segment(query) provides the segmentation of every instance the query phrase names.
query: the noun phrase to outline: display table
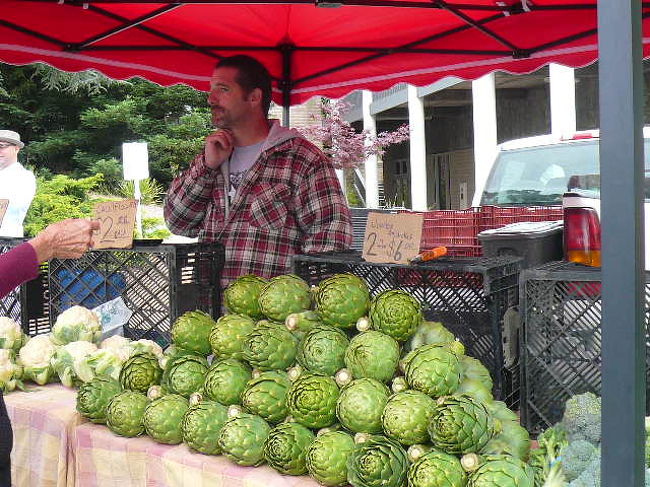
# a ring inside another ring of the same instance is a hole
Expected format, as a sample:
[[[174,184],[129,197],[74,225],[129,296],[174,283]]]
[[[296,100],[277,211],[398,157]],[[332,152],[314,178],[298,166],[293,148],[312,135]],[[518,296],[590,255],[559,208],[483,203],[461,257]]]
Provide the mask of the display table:
[[[75,411],[76,391],[56,383],[43,387],[33,387],[30,392],[15,391],[4,396],[14,432],[14,445],[12,453],[12,482],[14,487],[93,487],[97,486],[146,487],[318,487],[317,482],[307,476],[295,477],[282,475],[267,466],[254,467],[241,467],[220,456],[209,456],[193,452],[185,445],[163,445],[155,442],[148,437],[126,438],[115,435],[104,425],[97,425],[86,421]]]
[[[76,482],[79,487],[116,486],[179,487],[183,486],[200,487],[319,487],[314,480],[305,476],[299,477],[283,476],[267,466],[251,467],[241,467],[229,461],[223,456],[210,456],[193,452],[185,445],[165,445],[157,443],[148,437],[126,438],[115,435],[103,425],[87,423],[77,426],[73,448],[75,456]]]
[[[72,441],[76,427],[85,421],[76,410],[76,391],[56,383],[43,387],[30,385],[28,391],[15,391],[4,395],[8,415],[11,421],[14,437],[11,457],[12,483],[14,487],[62,487],[75,485],[73,462]]]

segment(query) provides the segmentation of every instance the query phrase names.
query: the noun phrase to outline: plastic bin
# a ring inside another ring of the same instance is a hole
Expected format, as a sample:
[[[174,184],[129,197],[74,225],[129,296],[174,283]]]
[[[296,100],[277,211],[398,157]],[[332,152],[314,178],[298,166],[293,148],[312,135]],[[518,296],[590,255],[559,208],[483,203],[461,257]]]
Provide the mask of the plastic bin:
[[[566,401],[571,396],[589,391],[597,394],[601,393],[601,269],[567,262],[553,262],[536,268],[522,271],[520,282],[520,311],[523,327],[522,354],[522,385],[521,416],[523,425],[531,432],[538,433],[561,419]],[[646,316],[650,311],[650,273],[645,274]],[[646,349],[646,383],[650,378],[650,345]],[[646,414],[650,412],[650,393],[646,398]],[[650,335],[646,332],[646,344],[650,344]]]
[[[477,236],[481,243],[484,256],[492,256],[511,255],[523,258],[522,268],[536,267],[542,264],[552,261],[562,260],[563,256],[562,234],[563,226],[563,221],[545,221],[541,222],[525,222],[513,223],[499,228],[481,231]]]
[[[37,278],[21,285],[0,300],[0,316],[9,317],[21,325],[23,330],[27,335],[32,336],[48,332],[51,328],[49,316],[48,295],[48,263],[40,265],[39,274]],[[0,238],[0,253],[4,253],[26,241],[25,239],[14,239]]]
[[[135,244],[133,248],[121,250],[97,250],[89,252],[77,260],[50,260],[49,287],[50,314],[52,322],[67,307],[79,303],[91,308],[120,296],[133,314],[128,324],[124,326],[124,335],[133,339],[147,338],[155,341],[164,347],[171,342],[170,332],[172,323],[184,312],[198,309],[211,314],[216,320],[221,314],[221,297],[220,278],[224,260],[224,250],[221,244],[164,244],[151,246],[144,244]]]
[[[412,294],[422,303],[426,319],[441,322],[463,342],[467,354],[478,359],[490,370],[494,383],[494,396],[517,408],[519,393],[519,360],[504,351],[503,337],[511,334],[502,333],[506,311],[517,302],[520,259],[512,257],[485,258],[471,257],[443,258],[415,265],[365,263],[358,252],[340,252],[311,255],[294,256],[294,272],[312,285],[333,274],[349,272],[363,278],[367,283],[373,296],[383,291],[391,289],[402,289]],[[505,343],[509,350],[511,344]]]

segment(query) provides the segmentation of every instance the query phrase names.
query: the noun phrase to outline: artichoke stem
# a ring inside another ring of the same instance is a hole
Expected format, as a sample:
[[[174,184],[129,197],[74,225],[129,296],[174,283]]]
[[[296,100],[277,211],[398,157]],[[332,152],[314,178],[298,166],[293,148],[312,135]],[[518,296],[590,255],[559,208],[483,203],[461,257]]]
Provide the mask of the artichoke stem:
[[[339,387],[342,387],[348,384],[352,381],[352,376],[348,369],[347,368],[343,368],[336,372],[335,376],[335,380]]]
[[[152,401],[161,397],[162,397],[162,389],[160,385],[151,385],[147,391],[147,398]]]
[[[469,453],[462,456],[460,461],[462,466],[464,470],[468,472],[472,472],[476,470],[481,465],[482,461],[480,456],[475,453]]]
[[[356,444],[360,444],[365,442],[369,440],[371,436],[370,434],[366,433],[356,433],[354,437],[354,441]]]
[[[229,418],[231,418],[240,416],[243,412],[242,407],[238,405],[231,405],[228,407],[227,414]]]
[[[362,332],[367,331],[371,328],[371,324],[369,318],[364,316],[364,317],[359,318],[356,323],[356,327],[358,331]]]
[[[426,453],[431,450],[432,446],[421,444],[414,444],[409,447],[407,451],[407,455],[410,461],[413,462],[417,461],[421,457]]]
[[[190,406],[193,406],[200,403],[203,399],[203,398],[202,394],[198,392],[195,392],[191,394],[189,398],[189,402]]]

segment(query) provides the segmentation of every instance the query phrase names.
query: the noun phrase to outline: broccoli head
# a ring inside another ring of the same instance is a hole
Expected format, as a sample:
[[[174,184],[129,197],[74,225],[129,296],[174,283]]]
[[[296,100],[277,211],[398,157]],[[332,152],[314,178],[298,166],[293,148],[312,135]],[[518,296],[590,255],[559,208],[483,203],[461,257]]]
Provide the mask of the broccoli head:
[[[601,398],[590,392],[575,395],[568,399],[565,405],[565,409],[561,424],[566,431],[570,442],[578,440],[585,440],[595,445],[599,445],[601,438]]]
[[[586,469],[592,458],[596,454],[600,455],[599,450],[591,443],[585,440],[577,440],[567,445],[562,451],[561,456],[562,467],[567,481],[571,481],[577,478]]]

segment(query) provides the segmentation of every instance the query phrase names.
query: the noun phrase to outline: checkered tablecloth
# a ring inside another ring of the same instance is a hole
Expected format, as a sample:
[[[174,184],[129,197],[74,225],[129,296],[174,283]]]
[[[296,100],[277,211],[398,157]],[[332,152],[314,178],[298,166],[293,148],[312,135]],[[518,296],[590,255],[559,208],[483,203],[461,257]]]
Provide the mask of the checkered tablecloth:
[[[193,452],[185,445],[162,445],[145,436],[136,438],[124,438],[113,434],[105,426],[86,423],[77,427],[73,448],[75,455],[76,480],[79,487],[111,486],[119,487],[134,486],[161,487],[165,486],[216,487],[318,487],[317,483],[308,477],[294,477],[281,475],[267,466],[253,467],[242,467],[234,464],[222,456],[209,456]]]
[[[11,457],[12,481],[13,487],[63,487],[75,485],[73,462],[72,441],[76,427],[84,421],[76,410],[76,391],[56,383],[44,387],[30,386],[28,392],[16,391],[4,395],[7,411],[12,424],[14,442]]]
[[[209,456],[193,452],[185,445],[162,445],[145,436],[134,438],[126,438],[115,435],[105,426],[84,421],[75,410],[76,391],[55,384],[36,388],[31,392],[13,392],[4,396],[14,432],[14,447],[12,453],[12,480],[15,487],[73,487],[285,487],[320,487],[314,480],[306,476],[295,477],[282,475],[267,466],[253,467],[241,467],[220,456]]]

